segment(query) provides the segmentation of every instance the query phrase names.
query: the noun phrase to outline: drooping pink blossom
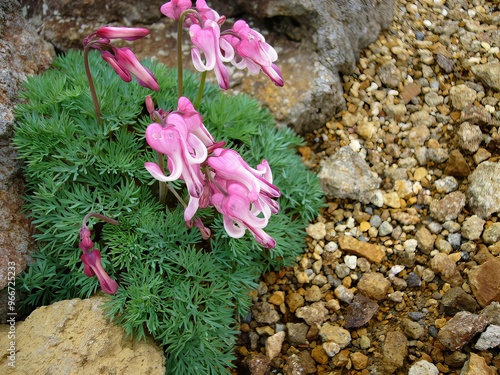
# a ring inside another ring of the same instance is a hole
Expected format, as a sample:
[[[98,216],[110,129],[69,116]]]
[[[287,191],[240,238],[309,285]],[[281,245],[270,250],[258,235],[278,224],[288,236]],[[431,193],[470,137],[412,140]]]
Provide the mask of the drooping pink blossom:
[[[258,243],[267,248],[274,248],[277,242],[263,230],[268,223],[267,217],[259,217],[257,212],[252,209],[252,203],[248,196],[248,189],[237,181],[231,181],[226,186],[227,190],[225,194],[221,193],[216,190],[212,196],[212,203],[223,216],[223,221],[226,232],[233,238],[238,238],[242,237],[247,229],[250,231]]]
[[[114,27],[107,26],[99,28],[96,32],[91,34],[83,40],[83,47],[96,49],[100,52],[103,59],[109,63],[122,80],[126,82],[130,82],[134,74],[139,84],[152,90],[159,92],[160,88],[152,72],[148,69],[141,65],[134,53],[127,47],[120,48],[113,46],[110,42],[111,39],[121,39],[131,41],[141,38],[149,34],[149,30],[142,28]]]
[[[235,51],[235,56],[232,62],[239,69],[247,68],[251,73],[256,74],[262,70],[277,86],[283,86],[284,82],[279,69],[274,63],[278,57],[276,50],[266,42],[264,36],[256,31],[250,28],[248,24],[242,20],[237,20],[233,26],[234,27],[223,34],[222,38],[232,45]]]
[[[115,294],[118,288],[118,284],[112,279],[109,276],[104,269],[102,265],[100,252],[94,248],[94,244],[90,238],[91,234],[90,229],[83,223],[80,233],[80,242],[79,246],[82,251],[81,259],[84,265],[84,272],[86,276],[91,277],[96,276],[98,279],[102,290],[108,294]]]
[[[261,192],[271,198],[276,198],[280,196],[280,192],[278,188],[271,183],[272,177],[267,161],[264,160],[258,169],[251,168],[245,161],[238,152],[230,149],[221,149],[214,150],[214,155],[207,160],[208,165],[213,168],[217,176],[224,179],[237,181],[243,185],[248,189],[249,196],[253,203]]]
[[[153,123],[146,128],[146,141],[153,149],[167,156],[168,166],[171,175],[166,175],[156,163],[149,162],[145,163],[145,167],[157,180],[166,182],[182,178],[185,182],[191,197],[200,198],[204,188],[204,178],[200,167],[207,157],[207,147],[205,143],[212,144],[214,139],[208,132],[201,121],[201,117],[194,109],[189,99],[182,97],[178,99],[178,110],[169,113],[165,120],[165,125]]]
[[[230,62],[234,56],[234,51],[232,46],[225,40],[220,38],[220,26],[214,21],[210,20],[206,20],[202,26],[195,24],[191,25],[189,29],[190,38],[195,47],[191,49],[192,60],[195,69],[201,72],[214,70],[219,86],[223,89],[229,89],[229,74],[224,62]],[[202,58],[201,53],[203,53],[205,62]]]

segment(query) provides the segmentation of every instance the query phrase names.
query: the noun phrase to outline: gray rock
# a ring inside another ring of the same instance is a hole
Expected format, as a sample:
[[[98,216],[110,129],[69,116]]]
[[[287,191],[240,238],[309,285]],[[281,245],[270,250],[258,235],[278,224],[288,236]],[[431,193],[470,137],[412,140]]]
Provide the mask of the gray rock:
[[[474,215],[467,218],[462,224],[461,233],[464,238],[471,240],[475,240],[480,238],[486,221],[482,219],[476,215]]]
[[[256,25],[279,52],[278,64],[286,80],[285,88],[277,89],[264,75],[250,76],[246,73],[238,72],[240,80],[235,81],[237,91],[249,93],[265,104],[273,113],[279,124],[292,126],[300,134],[321,126],[345,106],[342,87],[338,72],[353,74],[361,50],[376,40],[380,31],[390,25],[394,11],[395,0],[360,0],[337,2],[325,0],[277,0],[272,2],[261,0],[250,2],[243,0],[231,2],[214,0],[208,2],[220,15],[239,16],[243,11],[255,18],[252,27]],[[174,33],[176,29],[175,23],[160,14],[158,2],[152,0],[130,3],[118,0],[112,0],[88,6],[83,3],[69,3],[65,1],[52,1],[49,6],[42,7],[40,3],[31,4],[27,12],[32,23],[39,27],[44,37],[62,51],[81,47],[82,38],[111,21],[125,25],[144,25],[151,29],[151,37],[143,39],[135,50],[140,58],[153,57],[170,66],[175,66],[175,48],[169,48],[175,44]],[[273,31],[265,30],[263,19],[272,19]],[[189,49],[186,41],[184,51],[186,56],[185,61],[189,61]],[[167,36],[164,30],[173,30]],[[185,66],[193,68],[191,64]]]
[[[488,64],[477,65],[472,67],[471,69],[474,74],[486,85],[500,92],[500,63],[486,63]]]
[[[466,152],[473,153],[477,151],[483,139],[483,135],[479,126],[475,125],[472,125],[468,122],[463,122],[460,127],[457,133],[459,147]]]
[[[433,364],[432,363],[425,360],[420,360],[412,365],[409,370],[408,375],[439,375],[439,369]]]
[[[496,222],[491,225],[483,232],[483,237],[482,235],[483,241],[487,244],[493,244],[499,241],[500,241],[500,222]]]
[[[496,347],[500,344],[500,326],[496,325],[490,325],[480,336],[478,340],[475,345],[476,350],[485,350],[490,349]]]
[[[358,0],[339,2],[334,2],[326,0],[277,0],[270,2],[266,0],[258,0],[251,2],[241,0],[237,2],[248,12],[260,18],[271,18],[275,16],[276,28],[284,31],[289,37],[300,40],[313,42],[317,50],[321,51],[321,58],[331,70],[339,70],[344,74],[351,74],[355,69],[356,59],[362,48],[375,41],[381,29],[388,27],[392,18],[395,2],[390,0],[377,1],[373,0],[364,1]]]
[[[493,162],[485,161],[477,166],[476,170],[469,176],[469,184],[467,192],[467,203],[473,214],[475,214],[481,218],[485,219],[492,214],[500,211],[500,194],[497,193],[500,191],[500,162]]]
[[[352,150],[349,146],[344,146],[322,163],[318,177],[323,190],[328,198],[349,198],[354,199],[366,204],[369,203],[374,191],[380,187],[380,178],[371,171],[369,166],[363,158]]]
[[[385,221],[380,225],[378,233],[379,236],[385,236],[389,235],[393,232],[394,228],[393,227],[389,222]]]

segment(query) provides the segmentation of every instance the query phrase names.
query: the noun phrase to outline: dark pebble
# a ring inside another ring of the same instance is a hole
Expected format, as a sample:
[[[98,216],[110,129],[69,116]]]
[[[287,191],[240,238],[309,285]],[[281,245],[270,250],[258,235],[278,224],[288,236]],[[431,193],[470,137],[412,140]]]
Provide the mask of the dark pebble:
[[[412,272],[411,271],[408,275],[408,278],[406,279],[407,285],[409,288],[414,287],[420,287],[422,283],[422,282],[420,278],[416,273]]]
[[[418,321],[424,317],[426,315],[421,312],[409,312],[408,315],[413,321]]]
[[[423,41],[425,36],[423,32],[417,31],[415,34],[417,40],[419,41]]]
[[[439,332],[437,328],[433,325],[431,325],[428,330],[430,335],[432,336],[430,337],[437,338],[438,336],[438,332]]]

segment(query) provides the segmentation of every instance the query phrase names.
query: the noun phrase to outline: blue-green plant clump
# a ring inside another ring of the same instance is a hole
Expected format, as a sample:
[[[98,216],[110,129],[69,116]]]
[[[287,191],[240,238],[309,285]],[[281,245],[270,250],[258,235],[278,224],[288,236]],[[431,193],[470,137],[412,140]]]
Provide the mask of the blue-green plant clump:
[[[277,129],[270,114],[249,97],[223,94],[214,86],[206,85],[199,111],[207,128],[216,139],[223,139],[243,156],[251,166],[266,158],[272,168],[275,185],[281,190],[280,213],[272,217],[266,230],[277,242],[273,250],[264,249],[248,234],[238,240],[226,234],[221,218],[208,208],[199,214],[213,234],[209,241],[203,240],[199,230],[186,228],[182,208],[173,201],[166,207],[157,201],[157,183],[144,168],[144,162],[155,160],[156,154],[145,143],[144,132],[151,121],[144,104],[144,97],[152,91],[122,81],[109,66],[103,64],[98,53],[90,53],[90,63],[101,107],[102,126],[97,123],[80,52],[69,52],[53,61],[54,68],[39,76],[28,79],[21,94],[25,102],[17,107],[14,143],[23,162],[26,179],[26,210],[37,230],[35,236],[39,250],[33,256],[34,262],[17,280],[22,305],[26,310],[71,298],[87,298],[99,290],[98,278],[85,276],[78,247],[81,219],[92,211],[120,221],[120,225],[113,225],[91,218],[89,222],[106,271],[120,286],[105,306],[106,314],[137,340],[151,334],[165,349],[167,374],[224,374],[231,365],[238,318],[248,313],[251,302],[248,293],[254,287],[259,276],[268,270],[290,265],[305,246],[304,226],[317,215],[322,203],[322,196],[316,176],[305,169],[294,149],[304,141],[288,129]],[[153,72],[160,86],[167,89],[150,94],[160,108],[177,108],[176,70],[146,60],[145,65]],[[185,74],[184,95],[190,99],[196,97],[199,85],[194,75]]]

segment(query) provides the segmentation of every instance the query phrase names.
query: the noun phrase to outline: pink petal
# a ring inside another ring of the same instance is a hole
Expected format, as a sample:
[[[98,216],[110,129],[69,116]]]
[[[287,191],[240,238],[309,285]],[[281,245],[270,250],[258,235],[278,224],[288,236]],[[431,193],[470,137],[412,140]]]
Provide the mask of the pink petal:
[[[131,74],[125,69],[123,67],[121,64],[119,64],[115,56],[108,51],[105,51],[101,53],[102,58],[111,65],[111,66],[124,82],[130,82],[132,78]]]
[[[94,249],[91,253],[87,254],[82,254],[81,259],[84,264],[84,271],[87,276],[91,276],[87,272],[91,272],[96,275],[100,283],[102,289],[105,293],[110,294],[115,294],[118,288],[118,284],[114,280],[110,278],[102,267],[100,251]],[[85,268],[87,268],[86,273]]]
[[[119,27],[106,26],[100,28],[96,31],[96,35],[101,38],[114,39],[121,39],[125,40],[130,41],[136,40],[148,35],[149,34],[149,30],[145,28],[120,27]]]
[[[191,8],[192,4],[191,0],[172,0],[162,5],[160,9],[161,13],[168,17],[172,19],[179,20],[182,13],[183,12],[188,9]]]

